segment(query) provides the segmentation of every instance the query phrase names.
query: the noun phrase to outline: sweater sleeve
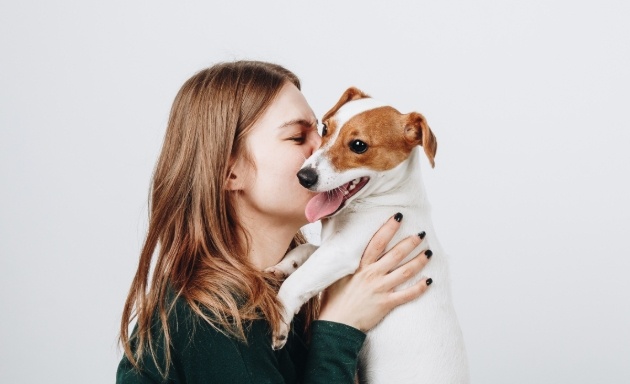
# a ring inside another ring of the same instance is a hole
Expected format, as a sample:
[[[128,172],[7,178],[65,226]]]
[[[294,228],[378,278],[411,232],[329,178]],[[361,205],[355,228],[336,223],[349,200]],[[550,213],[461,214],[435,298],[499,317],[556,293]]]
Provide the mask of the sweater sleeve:
[[[197,317],[188,306],[178,302],[176,313],[169,320],[172,338],[170,347],[171,361],[168,378],[163,379],[151,358],[144,359],[140,369],[135,369],[124,356],[121,362],[117,374],[117,383],[122,384],[149,383],[185,383],[189,384],[214,383],[247,384],[270,383],[284,384],[354,383],[358,357],[365,335],[357,329],[342,324],[325,321],[315,321],[311,326],[311,341],[308,348],[296,331],[291,333],[286,347],[278,351],[271,350],[271,333],[265,320],[256,320],[247,327],[247,341],[243,342],[232,338],[219,331]],[[163,342],[158,335],[158,361],[163,363]]]
[[[353,383],[357,369],[358,357],[366,335],[357,329],[344,324],[319,320],[312,323],[312,338],[304,373],[304,384],[333,383]]]

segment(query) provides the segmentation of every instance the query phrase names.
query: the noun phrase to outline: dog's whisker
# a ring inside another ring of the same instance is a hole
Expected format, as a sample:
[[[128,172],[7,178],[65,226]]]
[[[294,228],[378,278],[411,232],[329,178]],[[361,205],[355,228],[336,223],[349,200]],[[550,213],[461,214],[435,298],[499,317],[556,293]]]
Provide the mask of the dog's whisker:
[[[332,196],[337,194],[339,193],[343,193],[343,191],[341,187],[337,187],[333,189],[329,191],[328,190],[327,198],[330,200]]]

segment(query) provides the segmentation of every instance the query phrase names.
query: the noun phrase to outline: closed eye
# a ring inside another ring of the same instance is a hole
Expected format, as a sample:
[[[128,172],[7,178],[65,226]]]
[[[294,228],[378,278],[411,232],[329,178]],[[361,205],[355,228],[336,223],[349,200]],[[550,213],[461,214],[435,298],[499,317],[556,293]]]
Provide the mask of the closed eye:
[[[295,142],[298,144],[302,144],[305,143],[306,139],[306,134],[302,134],[298,136],[295,136],[288,139]]]

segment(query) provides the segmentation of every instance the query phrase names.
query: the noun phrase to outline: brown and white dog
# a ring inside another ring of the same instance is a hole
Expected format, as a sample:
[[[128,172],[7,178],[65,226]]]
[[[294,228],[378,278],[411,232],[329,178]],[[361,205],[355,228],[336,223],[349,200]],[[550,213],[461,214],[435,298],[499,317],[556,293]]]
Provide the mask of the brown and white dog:
[[[363,251],[374,233],[395,211],[405,214],[400,228],[390,245],[420,231],[427,232],[424,241],[402,264],[429,247],[434,255],[421,274],[432,277],[434,283],[420,298],[395,309],[369,333],[360,355],[359,376],[363,383],[469,383],[468,368],[462,335],[451,300],[446,256],[435,235],[420,170],[421,145],[433,167],[437,142],[424,117],[418,113],[401,114],[395,109],[371,98],[356,88],[349,88],[337,103],[323,118],[322,145],[304,164],[298,175],[302,185],[318,193],[307,205],[305,214],[310,222],[322,219],[321,247],[306,244],[292,251],[270,271],[290,275],[281,286],[279,297],[285,308],[285,327],[274,334],[273,346],[280,349],[284,344],[292,317],[306,301],[339,279],[356,271]],[[406,287],[420,280],[422,276],[418,275],[400,287]]]

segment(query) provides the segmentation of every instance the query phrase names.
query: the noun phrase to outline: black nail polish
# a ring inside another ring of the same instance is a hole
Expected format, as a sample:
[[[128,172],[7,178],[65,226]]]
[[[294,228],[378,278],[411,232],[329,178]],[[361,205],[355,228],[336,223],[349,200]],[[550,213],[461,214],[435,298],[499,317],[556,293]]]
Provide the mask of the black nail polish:
[[[403,217],[402,213],[399,212],[394,215],[394,219],[398,222],[400,222],[401,221]]]
[[[427,232],[423,231],[419,233],[418,234],[418,235],[420,239],[424,239],[426,235],[426,233]]]
[[[425,253],[426,256],[429,260],[433,254],[434,253],[430,250],[426,250]]]
[[[426,281],[427,286],[431,285],[433,281],[432,278],[428,278]]]

